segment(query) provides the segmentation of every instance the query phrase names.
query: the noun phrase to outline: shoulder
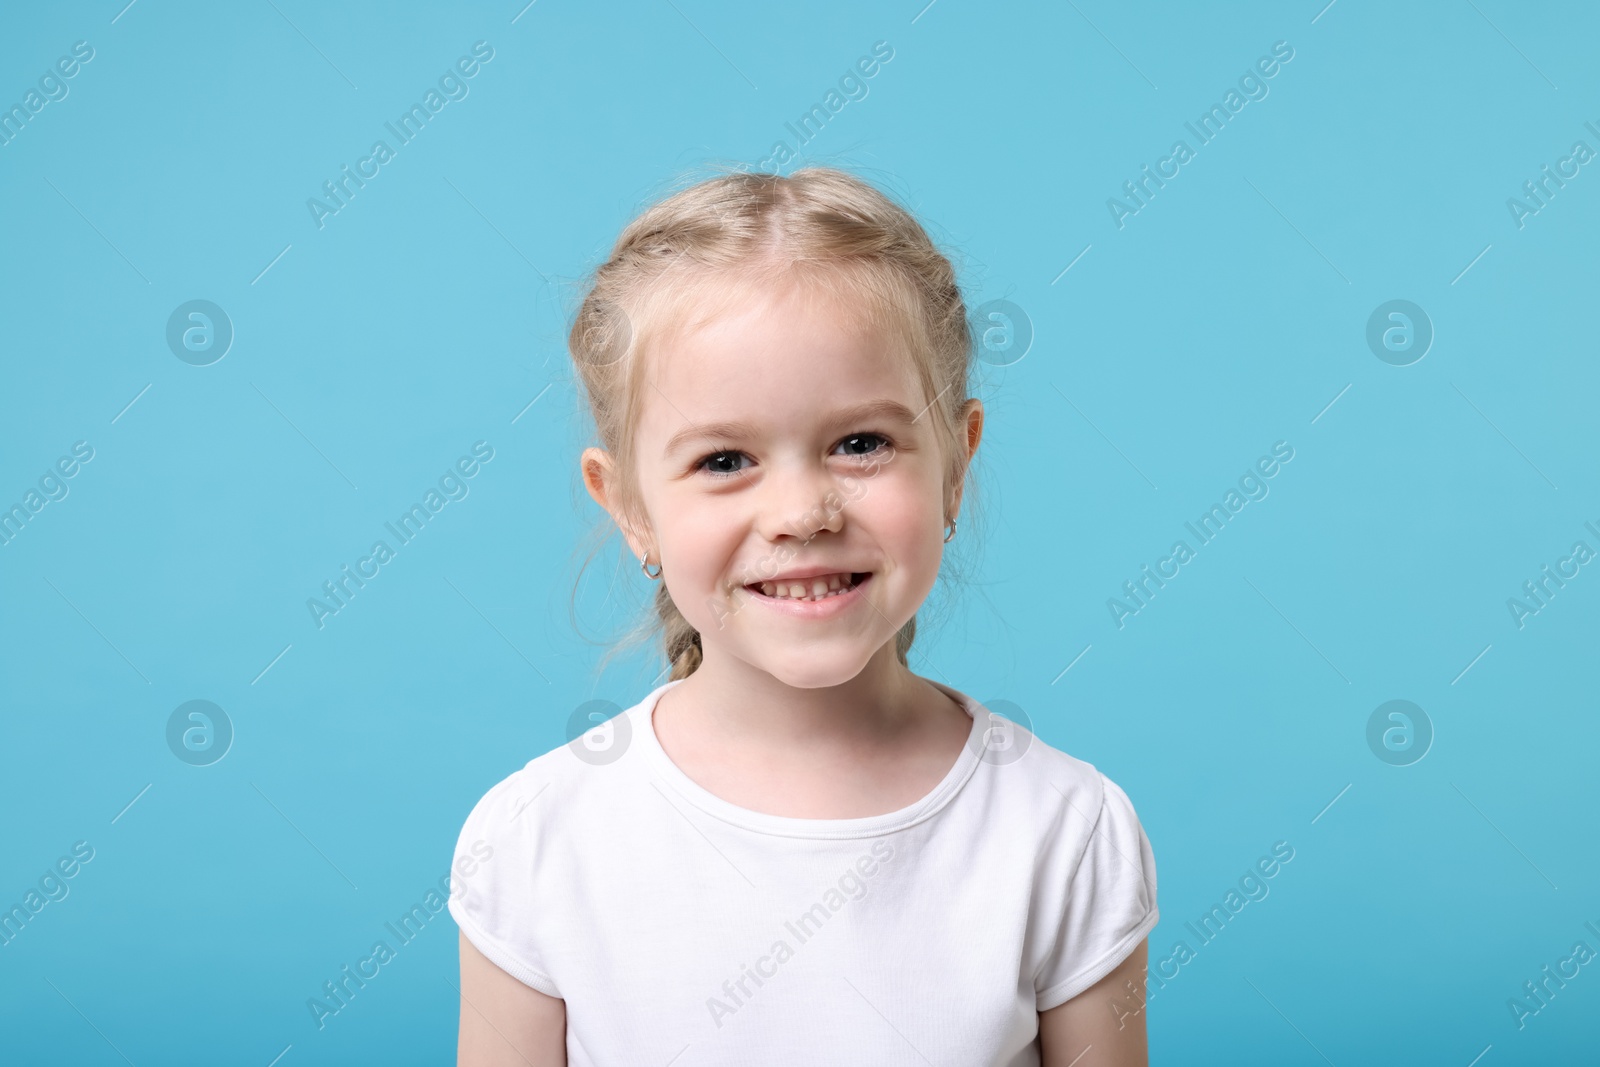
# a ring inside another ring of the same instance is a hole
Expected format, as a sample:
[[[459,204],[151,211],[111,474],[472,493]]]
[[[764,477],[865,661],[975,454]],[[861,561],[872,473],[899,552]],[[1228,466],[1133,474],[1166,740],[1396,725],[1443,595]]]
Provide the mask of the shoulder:
[[[466,937],[485,958],[513,977],[549,997],[562,996],[552,973],[551,947],[563,944],[559,930],[550,927],[550,916],[563,914],[570,901],[568,894],[584,884],[568,860],[581,853],[582,842],[595,839],[591,820],[606,817],[594,809],[604,796],[604,786],[618,779],[603,773],[617,768],[587,763],[566,743],[538,756],[493,784],[474,804],[460,831],[451,865],[449,911]],[[529,907],[534,900],[545,904],[544,908]]]
[[[581,824],[605,817],[618,800],[621,782],[637,778],[643,756],[637,744],[630,744],[630,732],[638,730],[638,707],[618,713],[612,720],[536,757],[493,784],[474,804],[461,830],[458,854],[480,841],[491,847],[523,845],[561,833],[582,832]]]
[[[1109,820],[1120,824],[1139,823],[1132,802],[1124,790],[1093,763],[1075,757],[1036,738],[1033,743],[1037,751],[1037,775],[1047,782],[1050,792],[1056,794],[1064,808],[1075,811],[1087,822],[1103,822]]]
[[[1143,830],[1131,800],[1119,785],[1093,764],[1046,742],[1023,725],[1006,722],[1002,727],[1008,734],[1002,747],[980,747],[980,774],[987,780],[987,790],[1004,809],[1028,821],[1046,848],[1063,854],[1069,864],[1082,857],[1090,839],[1098,832],[1119,841],[1143,837]]]
[[[1122,804],[1128,798],[1093,764],[1047,742],[1033,731],[1032,724],[1022,710],[1004,701],[992,701],[994,709],[951,687],[934,681],[934,685],[962,705],[975,720],[969,746],[975,750],[980,790],[1000,800],[1020,803],[1048,817],[1076,811],[1091,823],[1095,821],[1108,799]]]
[[[980,705],[977,714],[991,716],[989,724],[980,729],[979,760],[988,774],[994,790],[1021,796],[1044,810],[1063,811],[1078,808],[1091,818],[1101,807],[1109,781],[1094,764],[1051,745],[1026,726],[994,715]]]
[[[999,767],[994,778],[1014,778],[1005,788],[1035,802],[1030,931],[1026,956],[1041,1013],[1064,1002],[1093,985],[1129,955],[1159,920],[1155,859],[1151,846],[1127,793],[1100,769],[1030,735],[1027,748],[1011,767]]]
[[[520,819],[537,797],[567,776],[559,761],[551,758],[559,753],[558,749],[530,760],[523,766],[497,781],[473,804],[465,823],[466,830],[502,830]]]

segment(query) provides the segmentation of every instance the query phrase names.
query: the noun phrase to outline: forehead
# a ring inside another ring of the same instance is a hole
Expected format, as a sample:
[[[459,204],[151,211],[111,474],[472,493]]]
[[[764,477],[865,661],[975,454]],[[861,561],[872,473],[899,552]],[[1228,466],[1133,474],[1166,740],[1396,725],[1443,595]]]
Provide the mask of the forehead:
[[[863,297],[836,295],[798,283],[756,288],[737,285],[717,295],[711,314],[691,315],[650,347],[638,429],[647,438],[674,434],[689,422],[753,419],[767,427],[800,429],[837,410],[887,398],[919,412],[928,401],[902,332],[882,315],[874,315]]]

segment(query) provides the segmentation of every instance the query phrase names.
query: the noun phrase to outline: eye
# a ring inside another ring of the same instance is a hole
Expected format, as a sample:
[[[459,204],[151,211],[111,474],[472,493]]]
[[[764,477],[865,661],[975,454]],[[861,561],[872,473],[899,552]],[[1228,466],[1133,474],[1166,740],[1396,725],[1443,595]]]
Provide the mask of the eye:
[[[851,435],[840,441],[836,448],[843,448],[845,456],[858,457],[869,456],[882,449],[893,446],[887,437],[870,431]]]
[[[743,452],[723,450],[705,456],[696,463],[696,470],[702,471],[715,477],[729,477],[742,473],[744,469],[741,461],[748,458]]]

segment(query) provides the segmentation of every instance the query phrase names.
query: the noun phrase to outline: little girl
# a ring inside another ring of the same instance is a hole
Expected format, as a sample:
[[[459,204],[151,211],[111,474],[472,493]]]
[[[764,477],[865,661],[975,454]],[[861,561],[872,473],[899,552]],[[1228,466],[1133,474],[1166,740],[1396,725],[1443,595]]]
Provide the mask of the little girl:
[[[984,422],[981,402],[966,397],[973,342],[953,268],[910,214],[864,182],[834,169],[805,168],[788,177],[746,172],[707,180],[655,204],[625,229],[588,291],[568,341],[603,445],[583,452],[582,478],[652,580],[671,678],[603,726],[529,762],[482,797],[460,832],[449,909],[461,928],[460,1064],[625,1067],[897,1065],[1115,1067],[1145,1063],[1145,937],[1157,921],[1154,855],[1127,795],[1097,770],[907,666],[917,612],[936,580]]]

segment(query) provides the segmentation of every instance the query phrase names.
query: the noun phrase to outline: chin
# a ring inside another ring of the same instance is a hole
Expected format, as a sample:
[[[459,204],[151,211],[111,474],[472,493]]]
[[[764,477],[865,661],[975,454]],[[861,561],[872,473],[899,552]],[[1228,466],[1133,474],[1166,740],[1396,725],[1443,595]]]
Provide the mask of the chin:
[[[760,657],[753,664],[784,684],[794,688],[807,689],[826,688],[845,684],[858,676],[871,658],[871,650],[811,650],[797,649],[786,655],[775,657]]]

